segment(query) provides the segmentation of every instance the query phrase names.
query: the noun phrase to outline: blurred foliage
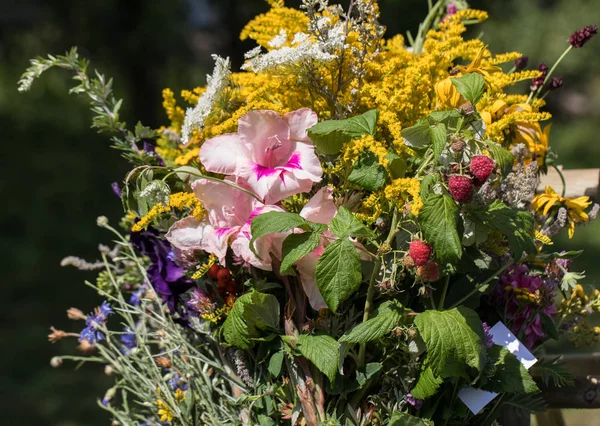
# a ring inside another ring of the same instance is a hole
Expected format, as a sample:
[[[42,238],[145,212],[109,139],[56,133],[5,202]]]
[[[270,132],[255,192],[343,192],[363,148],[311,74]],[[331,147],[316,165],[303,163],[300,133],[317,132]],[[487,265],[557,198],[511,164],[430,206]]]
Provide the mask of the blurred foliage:
[[[240,66],[243,53],[253,47],[251,42],[240,42],[237,37],[242,26],[255,14],[268,9],[262,0],[127,0],[91,0],[83,3],[70,0],[25,0],[18,2],[2,0],[0,43],[0,130],[5,148],[2,158],[4,177],[0,183],[1,198],[7,201],[1,212],[2,281],[6,292],[2,299],[0,340],[6,348],[2,353],[3,425],[107,425],[107,418],[96,405],[110,381],[99,366],[83,366],[76,374],[68,362],[60,369],[52,369],[48,362],[53,355],[73,352],[74,341],[64,341],[51,346],[46,340],[49,325],[69,331],[79,331],[81,325],[67,321],[64,311],[72,305],[88,312],[100,301],[82,282],[94,278],[93,274],[60,268],[59,261],[71,253],[94,261],[98,242],[107,243],[110,237],[94,225],[97,216],[103,214],[116,221],[121,213],[120,204],[110,189],[110,182],[121,180],[128,166],[108,145],[108,140],[89,129],[91,115],[84,100],[66,94],[71,84],[66,75],[52,70],[25,95],[18,95],[15,84],[32,56],[63,52],[75,44],[92,62],[92,66],[115,78],[115,92],[124,98],[123,117],[130,125],[139,119],[146,125],[157,126],[164,122],[160,95],[162,87],[170,87],[175,91],[200,85],[211,66],[209,52],[232,57],[234,66]],[[563,50],[570,33],[600,16],[600,3],[592,0],[556,0],[508,1],[477,0],[471,6],[488,10],[492,19],[473,30],[476,37],[479,33],[497,51],[517,50],[529,56],[531,68],[541,61],[552,63]],[[598,167],[600,123],[600,57],[596,54],[600,40],[594,40],[582,50],[571,53],[557,74],[565,76],[565,86],[550,98],[549,109],[555,116],[550,140],[566,168]],[[381,7],[388,34],[415,30],[427,7],[425,0],[381,0]],[[561,238],[556,247],[587,250],[577,262],[577,268],[587,270],[589,282],[597,283],[600,273],[598,261],[600,222],[578,231],[572,240]]]

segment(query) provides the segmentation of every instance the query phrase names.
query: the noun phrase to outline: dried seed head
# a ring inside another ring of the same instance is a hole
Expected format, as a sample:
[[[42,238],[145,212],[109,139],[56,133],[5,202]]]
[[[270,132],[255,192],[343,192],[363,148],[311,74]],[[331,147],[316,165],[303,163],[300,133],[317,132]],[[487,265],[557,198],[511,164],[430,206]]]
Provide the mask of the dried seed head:
[[[167,368],[171,367],[172,363],[171,362],[168,358],[164,356],[159,356],[161,357],[157,357],[155,360],[156,365],[160,367]]]
[[[465,141],[460,139],[456,139],[452,141],[451,145],[451,149],[455,152],[462,152],[466,145]]]
[[[63,360],[61,357],[57,356],[53,357],[52,357],[50,361],[50,365],[54,368],[58,368],[59,367],[63,364]]]
[[[84,313],[80,310],[72,307],[73,308],[68,309],[67,311],[67,315],[68,319],[73,320],[85,320],[86,317]]]
[[[62,330],[58,330],[53,327],[49,327],[52,332],[48,335],[48,341],[52,343],[54,343],[68,336],[68,334]]]

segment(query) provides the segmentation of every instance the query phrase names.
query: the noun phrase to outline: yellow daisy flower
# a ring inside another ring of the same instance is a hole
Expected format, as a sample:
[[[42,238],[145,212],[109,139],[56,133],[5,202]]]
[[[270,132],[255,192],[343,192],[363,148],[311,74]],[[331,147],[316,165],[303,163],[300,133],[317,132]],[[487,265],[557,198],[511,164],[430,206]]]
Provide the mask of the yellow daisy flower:
[[[158,412],[157,412],[161,422],[167,422],[165,421],[171,422],[173,419],[173,414],[169,407],[161,400],[159,399],[157,402],[158,408]]]
[[[591,204],[588,196],[583,196],[572,199],[560,196],[554,191],[552,187],[547,186],[544,193],[536,195],[532,201],[532,206],[537,213],[540,213],[545,216],[553,206],[559,204],[567,209],[568,217],[568,234],[570,239],[574,234],[575,223],[586,223],[589,217],[585,211]]]

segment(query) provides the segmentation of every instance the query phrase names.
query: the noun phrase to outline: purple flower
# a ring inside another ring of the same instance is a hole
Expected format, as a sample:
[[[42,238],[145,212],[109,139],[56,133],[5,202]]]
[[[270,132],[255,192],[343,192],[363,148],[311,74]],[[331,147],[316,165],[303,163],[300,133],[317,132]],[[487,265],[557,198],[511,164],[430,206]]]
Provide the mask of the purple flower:
[[[141,300],[146,290],[144,286],[142,286],[136,291],[131,294],[130,298],[129,303],[134,306],[139,306],[141,302]]]
[[[594,36],[597,34],[598,29],[597,25],[589,25],[575,32],[570,36],[569,40],[569,44],[574,48],[581,48],[586,43]]]
[[[177,391],[175,390],[180,389],[185,392],[188,388],[188,385],[181,375],[177,374],[175,374],[172,378],[167,381],[167,384],[171,387],[173,391]]]
[[[423,404],[423,400],[417,399],[413,397],[411,393],[408,393],[406,396],[406,400],[409,404],[417,409],[419,409],[421,408]]]
[[[453,15],[457,13],[457,8],[455,4],[453,3],[449,3],[447,7],[447,15]]]
[[[142,150],[143,148],[144,153],[151,157],[155,157],[157,161],[157,165],[163,167],[165,164],[162,158],[158,155],[156,151],[155,146],[148,142],[144,141]]]
[[[491,327],[485,322],[482,323],[482,324],[484,332],[485,342],[487,348],[488,348],[492,347],[494,343],[493,342],[492,337],[489,331]]]
[[[79,341],[86,340],[91,344],[97,343],[105,338],[104,334],[99,330],[106,320],[109,315],[113,313],[109,303],[104,301],[100,306],[96,308],[95,312],[90,313],[86,318],[86,326],[80,333]]]
[[[150,227],[145,231],[130,233],[130,241],[142,254],[149,257],[151,261],[151,265],[147,268],[147,274],[154,289],[171,311],[174,312],[178,301],[181,295],[193,285],[194,281],[188,278],[184,274],[184,269],[176,264],[170,257],[172,250],[168,241],[158,238],[158,231]]]
[[[186,302],[186,306],[190,309],[196,312],[201,315],[213,313],[216,309],[216,305],[212,301],[205,291],[199,288],[195,288],[191,293],[188,300]]]
[[[515,70],[519,71],[524,69],[527,67],[528,61],[528,56],[521,56],[514,61]]]
[[[542,72],[541,76],[533,79],[531,87],[530,86],[531,91],[535,91],[539,89],[543,85],[549,70],[548,66],[541,62],[537,69]]]
[[[115,195],[116,195],[120,200],[122,196],[122,192],[120,187],[118,183],[117,182],[113,182],[111,185],[111,187]]]
[[[134,349],[137,345],[137,339],[134,330],[130,327],[124,327],[123,331],[126,333],[121,335],[120,340],[123,344],[121,351],[127,356],[133,348]]]
[[[543,280],[540,275],[530,275],[527,265],[513,265],[502,275],[490,297],[490,302],[504,309],[506,313],[506,319],[512,320],[512,332],[518,337],[522,333],[527,347],[532,348],[535,343],[545,337],[542,327],[540,313],[551,316],[557,313],[554,302],[555,280]]]

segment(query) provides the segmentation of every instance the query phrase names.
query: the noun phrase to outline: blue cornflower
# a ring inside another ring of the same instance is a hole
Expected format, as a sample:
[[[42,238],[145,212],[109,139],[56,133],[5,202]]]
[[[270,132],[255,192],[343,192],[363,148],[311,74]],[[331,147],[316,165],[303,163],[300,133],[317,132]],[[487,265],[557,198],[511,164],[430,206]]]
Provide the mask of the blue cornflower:
[[[188,388],[188,384],[183,379],[181,375],[177,374],[175,374],[172,378],[167,381],[167,383],[175,392],[177,389],[181,389],[182,391],[186,391]]]
[[[145,291],[145,287],[141,287],[136,291],[131,294],[130,298],[129,303],[134,306],[139,306],[140,304]]]
[[[108,302],[104,301],[95,311],[87,316],[86,321],[86,326],[80,333],[79,341],[86,340],[91,344],[94,344],[104,339],[104,334],[99,330],[106,320],[106,319],[113,311]]]
[[[135,348],[137,344],[137,340],[134,331],[131,327],[125,327],[124,330],[127,333],[121,335],[120,340],[123,344],[123,347],[121,348],[122,352],[126,355],[134,348]]]

